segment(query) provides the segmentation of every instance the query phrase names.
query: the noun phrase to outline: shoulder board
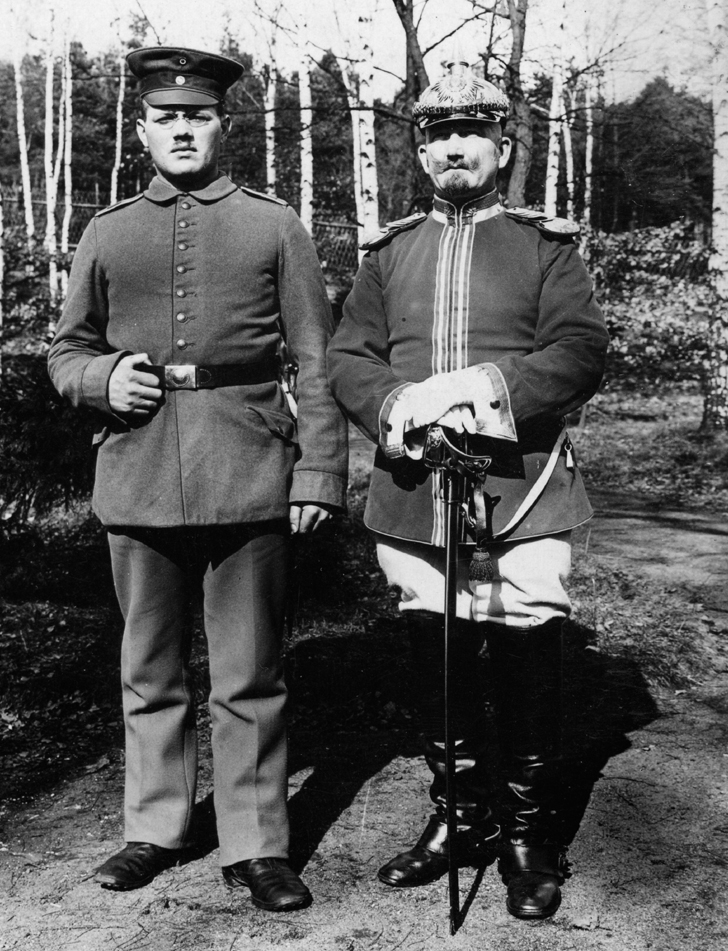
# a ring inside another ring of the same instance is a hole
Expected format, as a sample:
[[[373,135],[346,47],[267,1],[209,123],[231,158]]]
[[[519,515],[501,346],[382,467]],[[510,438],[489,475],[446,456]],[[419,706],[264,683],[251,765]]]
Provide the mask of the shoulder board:
[[[132,197],[118,202],[108,207],[101,210],[94,215],[94,217],[100,217],[128,205],[135,203],[143,197],[143,193],[140,193]]]
[[[527,224],[534,226],[547,235],[562,237],[572,237],[580,234],[580,226],[575,222],[565,218],[551,217],[542,212],[520,208],[506,209],[506,215]]]
[[[271,194],[260,192],[244,186],[238,186],[240,190],[252,197],[258,198],[276,203],[283,206],[287,206],[288,204],[285,200]]]
[[[428,218],[425,213],[418,212],[408,217],[387,223],[379,232],[374,235],[365,238],[360,247],[363,250],[373,250],[383,245],[393,237],[401,232],[412,229]]]

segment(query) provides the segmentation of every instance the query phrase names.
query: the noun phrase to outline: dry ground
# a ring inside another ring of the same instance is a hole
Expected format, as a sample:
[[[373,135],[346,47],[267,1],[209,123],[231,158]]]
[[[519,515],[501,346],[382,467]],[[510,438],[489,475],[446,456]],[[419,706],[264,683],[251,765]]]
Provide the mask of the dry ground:
[[[595,480],[598,516],[575,541],[577,617],[567,630],[568,759],[572,780],[565,803],[574,875],[565,885],[563,909],[547,923],[525,924],[509,917],[503,906],[503,888],[493,867],[461,873],[465,920],[456,937],[449,937],[445,883],[401,893],[378,884],[374,874],[381,861],[415,840],[426,817],[426,771],[419,758],[402,684],[406,661],[396,637],[391,609],[379,609],[387,594],[375,588],[353,619],[341,613],[324,617],[313,636],[299,638],[289,654],[293,695],[291,783],[293,858],[316,897],[312,908],[280,917],[256,910],[242,893],[227,893],[220,878],[215,850],[161,876],[146,888],[122,895],[101,890],[91,880],[94,867],[119,845],[123,768],[118,722],[109,719],[108,736],[94,735],[82,759],[67,750],[49,774],[3,761],[4,780],[13,794],[0,815],[0,950],[7,951],[139,949],[201,951],[366,951],[422,951],[438,948],[520,951],[719,951],[728,942],[728,713],[726,567],[728,563],[728,524],[721,509],[687,513]],[[666,631],[650,630],[651,619],[672,631],[664,642],[673,676],[643,646]],[[210,791],[210,762],[202,759],[200,797]],[[375,574],[373,564],[359,562],[359,572]],[[326,625],[342,636],[325,642]],[[301,626],[313,624],[304,611]],[[358,443],[353,454],[368,452]]]

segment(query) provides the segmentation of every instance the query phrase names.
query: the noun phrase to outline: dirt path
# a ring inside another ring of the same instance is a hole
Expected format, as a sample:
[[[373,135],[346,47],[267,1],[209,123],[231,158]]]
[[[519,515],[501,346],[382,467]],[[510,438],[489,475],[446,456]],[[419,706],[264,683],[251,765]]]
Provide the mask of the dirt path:
[[[568,747],[587,782],[572,789],[571,806],[575,836],[570,852],[575,874],[565,887],[563,909],[551,921],[530,925],[509,918],[503,907],[503,889],[493,866],[480,875],[469,869],[462,873],[463,897],[471,890],[467,918],[455,938],[448,937],[445,883],[402,893],[383,887],[374,880],[379,863],[416,838],[425,817],[426,773],[410,741],[395,731],[327,737],[296,736],[291,784],[294,856],[317,900],[309,910],[277,917],[254,909],[244,896],[227,894],[220,879],[216,852],[161,876],[145,889],[122,895],[101,890],[89,880],[95,866],[118,844],[123,772],[118,750],[14,816],[0,855],[0,949],[10,951],[132,949],[203,951],[320,951],[428,951],[441,948],[516,951],[720,951],[728,940],[728,679],[717,662],[714,678],[690,691],[649,690],[636,669],[571,644],[572,659],[580,651],[580,678],[572,689],[580,696],[585,720],[573,726]],[[622,566],[626,570],[697,589],[713,624],[716,659],[728,637],[728,524],[719,518],[652,511],[645,500],[625,500],[597,494],[597,518],[577,538],[575,555]],[[210,763],[202,765],[203,794],[210,786]]]

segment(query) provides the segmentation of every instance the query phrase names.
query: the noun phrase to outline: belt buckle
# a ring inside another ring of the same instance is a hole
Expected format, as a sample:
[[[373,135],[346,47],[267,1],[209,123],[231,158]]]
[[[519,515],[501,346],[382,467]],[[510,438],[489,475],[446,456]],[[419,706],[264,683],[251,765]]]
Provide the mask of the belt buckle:
[[[164,368],[165,384],[166,388],[171,390],[176,389],[190,389],[194,390],[198,389],[198,369],[196,365],[166,365]]]

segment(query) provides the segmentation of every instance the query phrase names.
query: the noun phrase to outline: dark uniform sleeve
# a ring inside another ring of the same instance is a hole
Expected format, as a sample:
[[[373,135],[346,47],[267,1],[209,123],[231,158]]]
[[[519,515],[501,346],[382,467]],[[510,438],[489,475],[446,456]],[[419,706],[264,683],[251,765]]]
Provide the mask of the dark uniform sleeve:
[[[569,413],[589,400],[597,390],[603,376],[608,339],[603,317],[595,300],[591,280],[574,244],[543,240],[541,247],[541,263],[543,279],[534,344],[534,350],[531,354],[506,356],[495,361],[505,380],[510,398],[512,412],[517,423],[541,415],[560,416]]]
[[[86,406],[113,416],[108,400],[108,380],[118,362],[129,351],[113,352],[106,342],[106,330],[108,319],[108,305],[104,278],[97,254],[96,237],[96,223],[92,220],[83,235],[73,259],[66,300],[56,336],[49,350],[49,372],[56,389],[75,406]]]
[[[319,503],[345,509],[348,465],[348,447],[347,424],[331,393],[327,379],[325,362],[326,346],[333,332],[333,320],[319,261],[311,239],[296,214],[289,207],[283,217],[280,240],[279,281],[278,288],[283,326],[289,348],[299,364],[297,383],[298,411],[298,435],[301,454],[294,468],[290,503]]]
[[[329,379],[334,396],[345,409],[348,416],[363,433],[376,443],[380,438],[380,414],[385,404],[389,407],[391,402],[388,398],[410,382],[398,378],[389,364],[388,324],[382,298],[381,276],[378,254],[370,251],[362,261],[351,292],[344,306],[343,318],[329,347],[328,354]]]

